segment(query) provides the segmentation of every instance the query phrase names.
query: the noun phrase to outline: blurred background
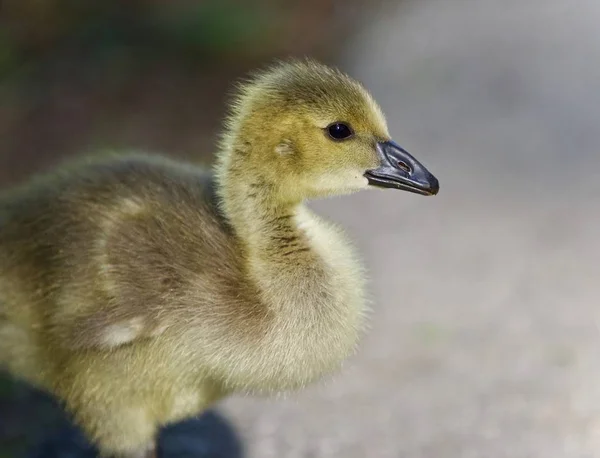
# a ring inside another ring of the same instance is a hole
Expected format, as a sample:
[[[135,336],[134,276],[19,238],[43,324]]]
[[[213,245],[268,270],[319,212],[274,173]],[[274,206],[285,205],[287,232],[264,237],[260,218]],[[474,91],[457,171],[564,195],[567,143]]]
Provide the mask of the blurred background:
[[[345,226],[364,255],[370,274],[374,313],[371,331],[341,374],[286,399],[228,399],[207,416],[167,430],[161,443],[164,456],[276,458],[282,457],[405,458],[592,458],[600,456],[600,4],[595,0],[304,0],[201,0],[156,1],[3,0],[0,7],[0,183],[6,187],[66,156],[105,147],[142,149],[209,163],[230,85],[248,70],[288,55],[309,55],[338,66],[364,82],[382,105],[396,140],[426,164],[442,183],[439,196],[427,199],[405,193],[367,193],[314,204],[315,209]],[[0,456],[93,456],[93,450],[75,433],[52,400],[6,378],[0,384]]]

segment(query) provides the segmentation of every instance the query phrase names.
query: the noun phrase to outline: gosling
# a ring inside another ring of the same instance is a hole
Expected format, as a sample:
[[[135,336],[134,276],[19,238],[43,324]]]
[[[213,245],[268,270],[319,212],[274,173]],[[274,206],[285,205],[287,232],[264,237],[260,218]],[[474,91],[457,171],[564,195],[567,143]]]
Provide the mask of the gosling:
[[[298,389],[337,369],[355,349],[364,324],[365,300],[362,268],[342,231],[313,214],[304,204],[305,200],[345,194],[369,188],[393,188],[428,196],[438,193],[438,180],[410,154],[391,140],[382,110],[361,84],[339,71],[310,60],[282,62],[256,74],[240,86],[224,128],[213,173],[197,166],[147,154],[105,155],[75,160],[0,195],[0,363],[5,370],[57,396],[103,456],[137,458],[154,456],[157,431],[163,425],[199,414],[224,396],[234,392],[266,394]]]

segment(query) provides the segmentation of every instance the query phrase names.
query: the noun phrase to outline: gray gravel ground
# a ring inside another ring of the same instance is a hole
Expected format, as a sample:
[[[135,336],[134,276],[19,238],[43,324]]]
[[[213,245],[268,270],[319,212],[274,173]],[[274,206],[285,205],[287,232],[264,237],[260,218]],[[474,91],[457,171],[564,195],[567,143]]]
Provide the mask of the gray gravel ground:
[[[397,140],[426,163],[441,181],[441,194],[434,199],[393,192],[374,192],[317,204],[319,210],[345,225],[358,242],[371,272],[375,309],[371,331],[357,356],[334,379],[285,400],[229,399],[220,409],[243,434],[249,458],[289,457],[566,458],[600,457],[600,276],[600,4],[599,0],[421,0],[390,8],[346,50],[345,68],[363,80],[382,104]]]

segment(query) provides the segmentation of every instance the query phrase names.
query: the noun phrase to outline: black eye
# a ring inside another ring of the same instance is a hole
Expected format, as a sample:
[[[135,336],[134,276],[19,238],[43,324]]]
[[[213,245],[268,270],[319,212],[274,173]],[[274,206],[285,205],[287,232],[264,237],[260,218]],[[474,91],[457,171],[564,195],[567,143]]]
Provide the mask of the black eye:
[[[348,138],[352,136],[353,132],[350,127],[346,124],[342,123],[334,123],[327,127],[327,131],[329,135],[332,139],[339,140],[343,140]]]

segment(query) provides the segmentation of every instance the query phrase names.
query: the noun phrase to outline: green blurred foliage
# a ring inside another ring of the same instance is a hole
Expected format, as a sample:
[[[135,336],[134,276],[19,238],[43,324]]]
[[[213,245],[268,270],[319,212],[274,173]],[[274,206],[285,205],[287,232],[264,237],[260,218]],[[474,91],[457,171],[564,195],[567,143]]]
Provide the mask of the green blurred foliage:
[[[236,2],[217,0],[210,0],[185,9],[168,9],[165,14],[154,18],[154,30],[160,31],[165,42],[170,42],[179,47],[199,50],[213,54],[226,53],[243,46],[251,48],[260,45],[268,36],[269,24],[273,23],[271,19],[272,13],[268,10],[254,9],[251,3],[243,4]]]
[[[194,58],[202,57],[213,58],[248,54],[275,41],[280,24],[284,22],[278,16],[284,11],[272,2],[228,0],[178,1],[125,1],[114,0],[94,1],[62,0],[4,0],[0,15],[0,72],[4,73],[30,60],[66,51],[83,53],[94,56],[116,53],[123,49],[132,48],[146,59],[159,58],[165,55]]]

